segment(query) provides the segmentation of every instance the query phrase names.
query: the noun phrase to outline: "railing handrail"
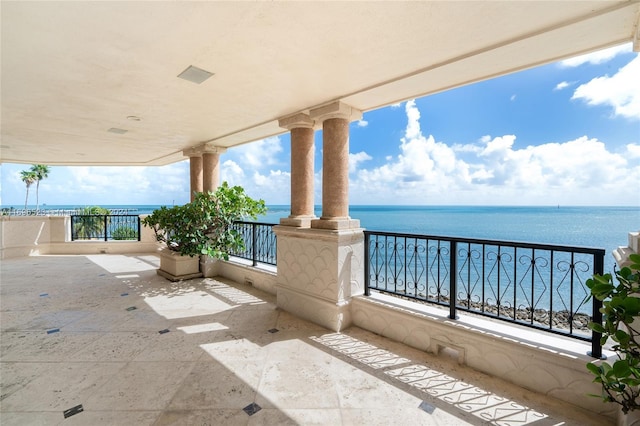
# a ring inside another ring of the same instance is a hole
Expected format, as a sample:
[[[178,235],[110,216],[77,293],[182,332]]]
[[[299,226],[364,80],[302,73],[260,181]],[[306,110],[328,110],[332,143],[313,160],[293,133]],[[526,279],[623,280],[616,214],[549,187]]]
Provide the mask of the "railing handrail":
[[[15,208],[4,208],[0,208],[0,216],[12,216],[25,217],[38,216],[36,217],[45,216],[62,216],[83,215],[83,207],[73,208],[29,208],[26,209],[22,208],[17,209]],[[117,208],[113,209],[109,209],[111,215],[123,216],[126,215],[130,215],[139,210],[136,208]]]
[[[76,217],[87,216],[97,216],[120,217],[139,217],[139,215],[135,214],[72,214],[68,216],[72,216]]]
[[[538,243],[514,241],[487,239],[458,237],[454,236],[442,236],[427,234],[421,234],[403,233],[380,231],[365,230],[364,235],[379,235],[406,238],[416,238],[434,240],[475,244],[498,245],[510,247],[527,248],[546,250],[571,251],[578,253],[601,255],[606,255],[606,249],[578,246],[569,246],[546,243]]]
[[[256,225],[271,226],[275,226],[278,224],[262,222],[246,221],[234,221],[234,224],[239,224]]]

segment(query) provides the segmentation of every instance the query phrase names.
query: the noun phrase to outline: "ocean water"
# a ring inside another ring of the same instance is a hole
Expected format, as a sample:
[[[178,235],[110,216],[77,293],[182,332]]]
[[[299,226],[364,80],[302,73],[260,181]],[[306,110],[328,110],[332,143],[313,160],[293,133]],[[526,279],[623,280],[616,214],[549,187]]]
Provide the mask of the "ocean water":
[[[350,206],[350,217],[360,220],[361,226],[369,230],[419,234],[438,236],[461,237],[563,245],[598,248],[604,249],[609,253],[621,246],[628,246],[628,232],[640,230],[640,207],[545,207],[439,206]],[[280,217],[286,217],[289,213],[288,206],[271,206],[269,213],[259,221],[277,223]],[[320,211],[316,210],[316,215],[320,216]]]
[[[442,236],[475,238],[598,248],[605,249],[609,254],[618,247],[628,245],[628,232],[640,230],[640,207],[576,207],[554,206],[514,207],[496,206],[350,206],[350,217],[360,220],[361,226],[369,230]],[[289,206],[283,205],[269,205],[267,214],[259,218],[259,222],[278,224],[280,218],[289,216],[290,211]],[[159,205],[103,205],[110,209],[133,209],[136,214],[149,214]],[[58,206],[46,205],[40,207],[47,209],[71,209],[85,206]],[[321,208],[317,205],[315,215],[321,216]],[[20,209],[24,206],[1,206]]]

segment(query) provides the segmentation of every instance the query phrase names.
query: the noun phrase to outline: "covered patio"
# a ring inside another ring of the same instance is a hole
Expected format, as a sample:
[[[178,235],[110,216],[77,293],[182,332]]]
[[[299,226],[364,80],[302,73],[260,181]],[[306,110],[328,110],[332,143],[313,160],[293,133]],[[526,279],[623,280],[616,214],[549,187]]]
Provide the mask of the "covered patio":
[[[275,297],[251,286],[220,278],[208,278],[172,283],[156,275],[158,256],[156,254],[40,256],[3,260],[1,296],[2,358],[2,388],[0,421],[5,425],[46,424],[128,424],[151,425],[188,424],[293,424],[352,425],[356,424],[493,425],[608,425],[609,419],[459,365],[455,360],[413,349],[356,327],[337,333],[303,320],[277,308]],[[603,404],[594,397],[593,404]]]
[[[593,387],[584,368],[586,351],[571,355],[528,340],[495,335],[463,322],[453,323],[364,297],[364,231],[349,211],[349,127],[363,112],[624,43],[640,50],[639,1],[536,2],[2,2],[2,118],[0,162],[59,165],[156,166],[190,159],[190,192],[213,190],[219,183],[221,161],[227,149],[290,131],[291,149],[290,213],[274,229],[278,241],[276,273],[265,274],[228,264],[218,276],[172,284],[157,276],[156,242],[144,237],[140,243],[81,244],[68,240],[66,218],[1,218],[2,298],[2,424],[222,424],[464,424],[604,424],[613,420],[615,410],[585,396]],[[315,131],[322,131],[322,215],[314,217]],[[410,346],[398,344],[359,328],[370,317],[373,330]],[[539,390],[534,395],[513,383]],[[474,371],[463,365],[482,365]]]

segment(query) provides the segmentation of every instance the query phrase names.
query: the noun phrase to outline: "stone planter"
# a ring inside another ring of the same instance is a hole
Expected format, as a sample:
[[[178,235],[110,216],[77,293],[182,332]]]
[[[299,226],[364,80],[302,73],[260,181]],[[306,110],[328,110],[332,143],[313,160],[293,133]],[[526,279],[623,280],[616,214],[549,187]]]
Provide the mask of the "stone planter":
[[[200,270],[205,278],[209,278],[217,276],[219,273],[219,260],[206,255],[200,255]]]
[[[623,414],[621,409],[619,409],[618,412],[617,422],[617,426],[640,426],[640,411],[636,410],[634,411],[630,411],[627,415]]]
[[[164,248],[160,253],[160,269],[156,272],[160,275],[172,281],[186,280],[201,277],[204,275],[200,272],[200,259],[197,255],[193,257],[180,255],[179,253]]]

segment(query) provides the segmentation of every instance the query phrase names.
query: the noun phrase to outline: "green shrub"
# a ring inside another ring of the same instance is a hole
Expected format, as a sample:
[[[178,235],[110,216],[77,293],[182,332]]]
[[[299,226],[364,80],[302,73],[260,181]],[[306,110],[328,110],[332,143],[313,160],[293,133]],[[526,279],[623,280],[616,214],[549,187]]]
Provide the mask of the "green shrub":
[[[617,403],[625,414],[629,412],[640,408],[640,404],[637,400],[640,395],[640,326],[640,254],[631,254],[630,259],[632,264],[615,272],[616,284],[611,274],[597,275],[586,281],[592,296],[603,302],[602,312],[604,320],[603,324],[590,323],[589,327],[596,332],[602,333],[601,344],[603,345],[610,339],[614,342],[612,349],[616,352],[617,358],[612,364],[604,361],[598,364],[594,363],[587,364],[588,370],[595,375],[594,382],[601,384],[602,390],[601,395],[591,395],[603,398],[603,401]]]
[[[113,231],[111,236],[115,240],[138,240],[138,235],[135,229],[125,225],[117,226]]]
[[[241,235],[231,227],[235,221],[247,218],[255,219],[266,212],[264,200],[254,200],[245,193],[243,188],[239,186],[230,187],[225,181],[215,192],[197,193],[193,201],[182,206],[176,206],[169,208],[163,206],[142,220],[143,225],[153,228],[157,241],[165,243],[169,249],[188,256],[205,255],[228,260],[230,252],[244,251],[244,242]]]

